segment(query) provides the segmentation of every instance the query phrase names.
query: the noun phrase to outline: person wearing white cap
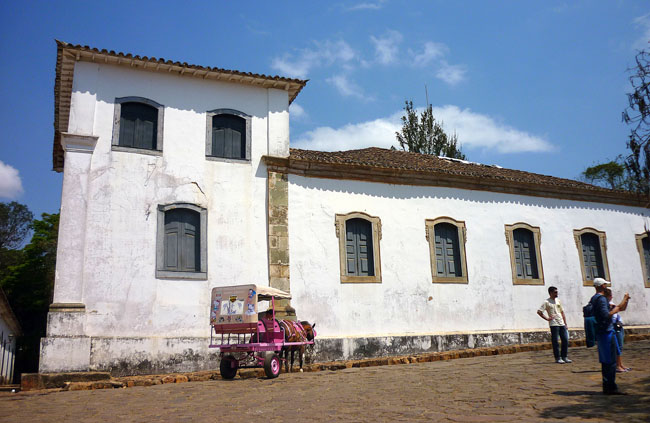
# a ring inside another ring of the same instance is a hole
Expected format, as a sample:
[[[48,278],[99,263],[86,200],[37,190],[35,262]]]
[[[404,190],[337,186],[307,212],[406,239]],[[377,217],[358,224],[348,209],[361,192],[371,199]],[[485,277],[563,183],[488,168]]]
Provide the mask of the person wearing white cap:
[[[605,288],[612,283],[602,278],[594,278],[594,285],[596,292],[590,301],[592,308],[593,315],[596,321],[596,337],[598,346],[599,360],[601,364],[601,368],[603,385],[603,393],[609,395],[618,395],[623,394],[618,388],[615,381],[617,361],[617,357],[620,353],[614,330],[612,316],[617,313],[626,309],[630,296],[626,293],[622,302],[610,310],[608,301],[604,295]]]

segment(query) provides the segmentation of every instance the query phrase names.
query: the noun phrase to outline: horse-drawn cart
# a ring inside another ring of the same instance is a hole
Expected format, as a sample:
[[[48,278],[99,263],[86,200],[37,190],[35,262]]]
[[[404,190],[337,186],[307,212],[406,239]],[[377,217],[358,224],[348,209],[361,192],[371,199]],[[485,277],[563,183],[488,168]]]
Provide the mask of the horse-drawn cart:
[[[313,344],[313,331],[310,339],[303,337],[296,341],[286,338],[285,323],[281,324],[275,317],[275,299],[291,299],[291,294],[277,289],[250,284],[236,286],[216,287],[212,289],[210,314],[211,334],[210,348],[220,348],[220,373],[225,380],[234,378],[239,368],[263,367],[268,378],[274,378],[279,375],[282,361],[281,354],[283,350]],[[258,301],[268,301],[270,308],[266,310],[258,310]]]

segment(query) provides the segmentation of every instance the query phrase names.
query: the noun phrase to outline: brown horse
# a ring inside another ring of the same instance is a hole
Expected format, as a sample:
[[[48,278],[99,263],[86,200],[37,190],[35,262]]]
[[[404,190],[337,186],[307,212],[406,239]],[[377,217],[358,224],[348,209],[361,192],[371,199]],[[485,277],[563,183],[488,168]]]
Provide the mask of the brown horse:
[[[305,321],[296,322],[287,320],[280,320],[281,327],[284,328],[285,342],[298,342],[313,341],[316,335],[315,325]],[[297,350],[299,353],[299,359],[300,371],[302,371],[303,363],[303,358],[305,350],[305,344],[300,345],[285,346],[280,353],[281,358],[284,352],[285,367],[285,371],[288,372],[293,368],[294,359],[294,355]],[[289,363],[289,351],[291,354],[291,358]]]

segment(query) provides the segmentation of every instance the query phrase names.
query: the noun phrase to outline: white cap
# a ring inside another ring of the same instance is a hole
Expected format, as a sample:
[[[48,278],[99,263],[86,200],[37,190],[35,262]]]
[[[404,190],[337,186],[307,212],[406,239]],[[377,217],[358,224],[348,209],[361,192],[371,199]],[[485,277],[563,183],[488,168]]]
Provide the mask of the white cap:
[[[611,282],[608,281],[602,278],[595,278],[593,283],[594,287],[598,287],[604,285],[611,285]]]

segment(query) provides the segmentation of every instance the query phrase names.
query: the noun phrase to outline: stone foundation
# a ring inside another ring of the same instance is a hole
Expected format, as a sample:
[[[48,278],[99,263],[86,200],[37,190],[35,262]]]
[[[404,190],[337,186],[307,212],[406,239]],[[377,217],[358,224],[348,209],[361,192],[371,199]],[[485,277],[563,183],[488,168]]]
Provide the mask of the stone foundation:
[[[76,345],[76,338],[51,337],[42,339],[40,373],[75,371],[97,371],[108,372],[113,376],[141,375],[211,370],[219,367],[219,350],[208,348],[210,338],[164,338],[100,337],[84,338],[84,345],[89,344],[88,361],[78,359],[68,362],[65,355],[72,344]],[[369,337],[317,338],[315,345],[306,349],[306,363],[326,362],[346,360],[360,360],[381,357],[399,356],[512,345],[523,345],[550,341],[550,330],[528,330],[524,331],[504,331]],[[650,326],[626,327],[626,334],[650,334]],[[584,339],[584,331],[573,328],[570,332],[570,340]],[[78,365],[82,362],[88,363],[84,369]],[[75,367],[66,368],[66,362]],[[49,358],[43,362],[43,357]]]

